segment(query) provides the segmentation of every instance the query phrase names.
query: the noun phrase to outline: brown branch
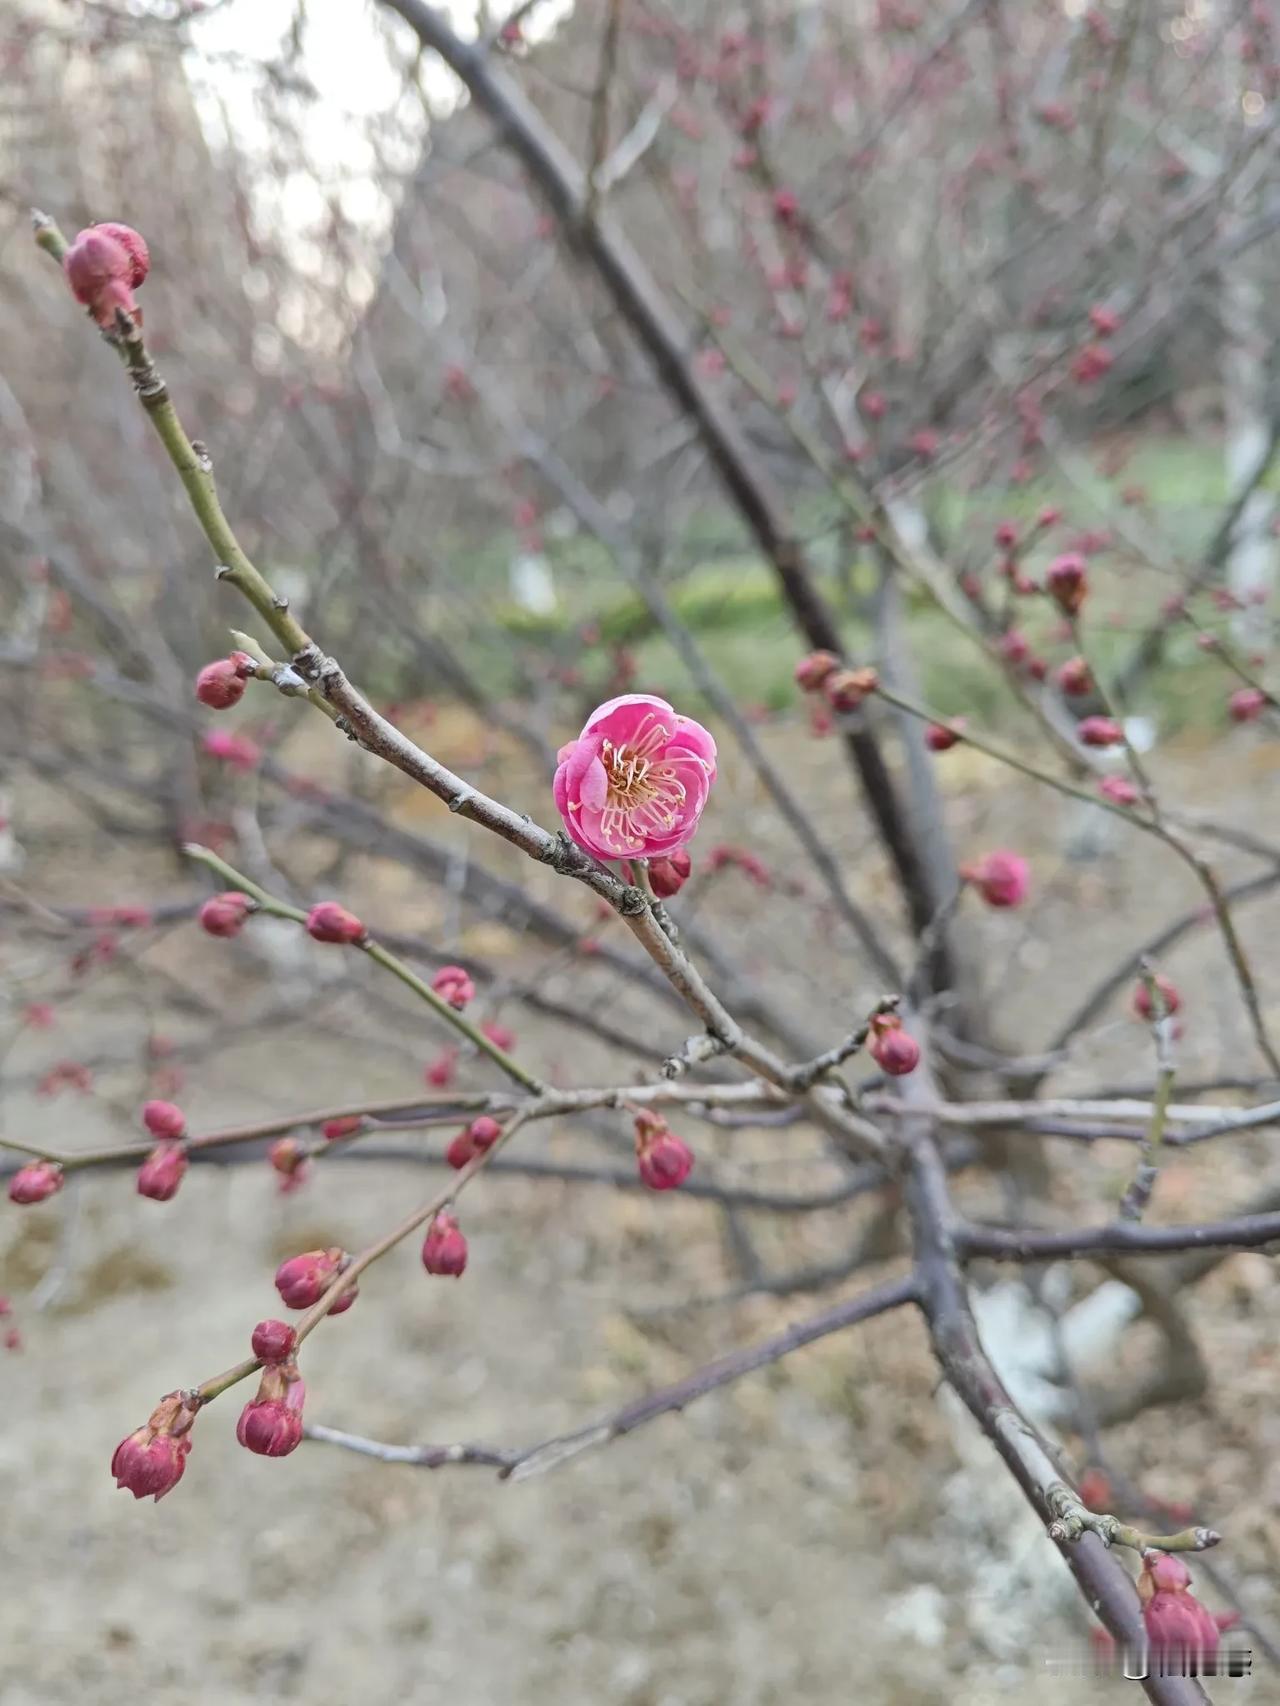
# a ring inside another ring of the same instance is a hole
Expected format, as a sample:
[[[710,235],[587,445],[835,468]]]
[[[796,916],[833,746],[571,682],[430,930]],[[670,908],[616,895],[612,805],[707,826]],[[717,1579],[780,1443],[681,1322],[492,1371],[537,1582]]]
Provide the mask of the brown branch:
[[[468,1463],[499,1467],[500,1479],[522,1479],[549,1471],[586,1452],[609,1443],[664,1415],[679,1412],[708,1393],[781,1360],[807,1344],[915,1300],[915,1283],[911,1277],[887,1282],[839,1303],[755,1345],[729,1353],[676,1382],[639,1398],[589,1426],[517,1450],[472,1446],[395,1446],[315,1425],[305,1428],[306,1437],[390,1462],[432,1468]]]
[[[687,353],[687,337],[638,253],[608,217],[590,218],[581,170],[519,90],[476,46],[460,40],[440,11],[420,0],[381,0],[404,19],[425,46],[437,52],[460,79],[545,196],[578,255],[592,267],[649,358],[664,388],[697,428],[715,469],[774,572],[793,618],[811,646],[841,654],[844,649],[834,616],[816,585],[802,548],[767,477],[730,412],[700,380]],[[875,735],[861,716],[846,721],[845,744],[865,797],[894,866],[916,928],[924,929],[942,897],[934,896]]]

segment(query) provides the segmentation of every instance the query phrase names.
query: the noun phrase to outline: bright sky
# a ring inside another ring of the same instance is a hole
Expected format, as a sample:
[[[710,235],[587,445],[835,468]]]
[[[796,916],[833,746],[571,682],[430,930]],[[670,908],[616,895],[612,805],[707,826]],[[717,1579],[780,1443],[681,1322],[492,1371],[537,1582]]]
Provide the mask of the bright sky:
[[[413,170],[426,122],[421,102],[394,61],[408,61],[414,41],[403,24],[374,0],[306,0],[301,65],[318,92],[318,100],[284,99],[299,128],[304,156],[285,173],[264,174],[254,186],[260,215],[288,229],[292,256],[301,273],[319,277],[324,261],[319,235],[327,216],[325,194],[337,188],[345,216],[369,236],[371,257],[385,239],[394,210],[370,136],[374,121],[387,120],[379,128],[392,172],[402,174]],[[215,142],[230,135],[250,156],[267,156],[273,134],[261,107],[262,65],[277,55],[299,11],[299,0],[229,0],[190,25],[194,49],[188,64],[204,125]],[[435,55],[422,60],[422,85],[437,108],[448,108],[460,86]],[[571,9],[573,0],[542,0],[524,25],[529,36],[542,34]],[[464,36],[476,31],[475,0],[436,0]],[[348,281],[348,293],[358,299],[373,292],[372,271],[365,280]]]

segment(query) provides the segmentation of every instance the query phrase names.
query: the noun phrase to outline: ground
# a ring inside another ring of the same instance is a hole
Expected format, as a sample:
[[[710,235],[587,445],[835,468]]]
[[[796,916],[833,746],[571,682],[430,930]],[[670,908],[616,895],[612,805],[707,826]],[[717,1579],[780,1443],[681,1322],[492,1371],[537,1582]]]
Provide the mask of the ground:
[[[425,1189],[421,1169],[395,1164],[328,1166],[297,1195],[281,1196],[263,1166],[194,1169],[173,1205],[138,1199],[126,1174],[96,1174],[43,1208],[0,1216],[0,1288],[12,1297],[26,1348],[2,1359],[0,1689],[2,1706],[192,1706],[296,1699],[317,1706],[508,1702],[513,1706],[761,1706],[856,1699],[870,1706],[976,1706],[1028,1697],[1046,1653],[1082,1652],[1088,1623],[1067,1576],[987,1449],[947,1405],[916,1320],[897,1315],[840,1335],[548,1476],[504,1484],[486,1470],[393,1468],[314,1444],[279,1462],[253,1458],[234,1443],[235,1393],[201,1416],[184,1482],[157,1507],[116,1491],[106,1470],[114,1446],[164,1392],[208,1376],[244,1355],[251,1324],[277,1309],[269,1275],[282,1256],[332,1240],[357,1247]],[[307,1346],[308,1418],[394,1441],[528,1441],[567,1429],[817,1306],[805,1297],[670,1308],[735,1285],[718,1221],[698,1204],[507,1179],[467,1199],[471,1264],[460,1282],[425,1277],[410,1246],[372,1271],[354,1308]],[[1117,949],[1197,899],[1183,871],[1134,836],[1071,860],[1079,814],[993,780],[975,755],[958,751],[946,776],[961,855],[1005,842],[1031,855],[1038,891],[1028,914],[976,919],[1009,1040],[1035,1048]],[[1234,1256],[1197,1287],[1188,1308],[1216,1382],[1209,1400],[1140,1416],[1114,1433],[1115,1456],[1151,1493],[1185,1501],[1228,1536],[1218,1556],[1262,1620],[1280,1616],[1280,1424],[1275,1415],[1275,1267],[1261,1254]],[[398,1006],[400,1033],[348,998],[319,1024],[227,1042],[193,1067],[181,1097],[197,1130],[276,1110],[413,1091],[435,1042]],[[62,1031],[24,1038],[10,1053],[5,1129],[70,1144],[126,1136],[145,1082],[135,1065],[100,1069],[101,1100],[39,1098],[32,1080],[48,1059],[128,1052],[140,1029],[135,984],[106,979],[68,1007]],[[1271,750],[1250,731],[1158,755],[1171,795],[1280,840]],[[1188,993],[1185,1075],[1257,1069],[1219,941],[1203,928],[1167,962]],[[94,859],[87,831],[46,818],[37,832],[42,858],[23,883],[46,901],[137,899],[139,855]],[[1264,1183],[1272,1137],[1188,1150],[1168,1169],[1157,1203],[1172,1217],[1216,1211]],[[782,990],[815,1025],[830,1027],[831,994],[814,974],[829,928],[816,912],[782,952],[766,930],[730,934],[744,976]],[[229,1014],[261,992],[263,962],[228,956],[186,925],[149,948],[155,966],[185,975]],[[765,733],[852,862],[864,838],[843,832],[845,789],[830,748],[786,727]],[[1115,1003],[1062,1086],[1149,1079],[1149,1043]],[[1058,1146],[1057,1206],[1101,1214],[1123,1186],[1132,1152]],[[385,921],[428,932],[441,919],[434,899],[358,860],[343,882]],[[761,1251],[779,1271],[840,1252],[847,1222],[759,1227]],[[723,1168],[788,1188],[818,1165],[779,1133],[762,1133]],[[1269,1009],[1276,1001],[1274,898],[1241,913]],[[717,835],[745,834],[761,815],[749,778],[728,759]],[[598,1060],[510,1008],[528,1050],[590,1079]],[[732,877],[703,900],[702,915],[755,923],[761,897]],[[1118,1695],[1122,1685],[1062,1678],[1049,1685],[1062,1706]],[[759,844],[776,869],[796,869],[782,831],[763,827]],[[1148,1327],[1125,1338],[1123,1374],[1153,1354]],[[1267,1699],[1266,1680],[1218,1685],[1224,1699]],[[204,1021],[165,1014],[165,1025],[189,1042]],[[159,864],[146,878],[176,891],[190,882]],[[710,1173],[726,1140],[705,1138],[698,1163]],[[559,1130],[536,1140],[568,1154],[579,1139]],[[866,875],[863,896],[888,907],[887,888]],[[1230,854],[1227,875],[1256,867]]]

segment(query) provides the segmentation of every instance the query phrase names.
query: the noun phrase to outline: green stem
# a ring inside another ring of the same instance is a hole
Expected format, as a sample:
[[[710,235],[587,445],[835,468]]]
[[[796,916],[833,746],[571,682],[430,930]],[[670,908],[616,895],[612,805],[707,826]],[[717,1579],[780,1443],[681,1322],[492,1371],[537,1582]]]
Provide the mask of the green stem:
[[[536,1094],[544,1089],[542,1082],[447,1002],[403,961],[367,936],[357,946],[372,960],[403,982],[442,1019],[511,1078]],[[237,889],[249,895],[267,913],[305,924],[309,914],[272,896],[210,850],[188,843],[183,850],[188,857],[212,870]]]

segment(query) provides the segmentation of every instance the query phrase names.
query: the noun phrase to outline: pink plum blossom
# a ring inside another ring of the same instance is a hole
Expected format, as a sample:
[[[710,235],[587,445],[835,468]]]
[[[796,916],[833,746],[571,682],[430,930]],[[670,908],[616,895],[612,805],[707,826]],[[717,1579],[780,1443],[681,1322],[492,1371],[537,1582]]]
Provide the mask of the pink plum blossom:
[[[647,694],[626,694],[605,702],[592,713],[579,738],[560,749],[554,784],[555,799],[571,839],[601,860],[670,856],[693,837],[716,775],[716,747],[713,737],[700,723],[679,714],[663,699]]]

